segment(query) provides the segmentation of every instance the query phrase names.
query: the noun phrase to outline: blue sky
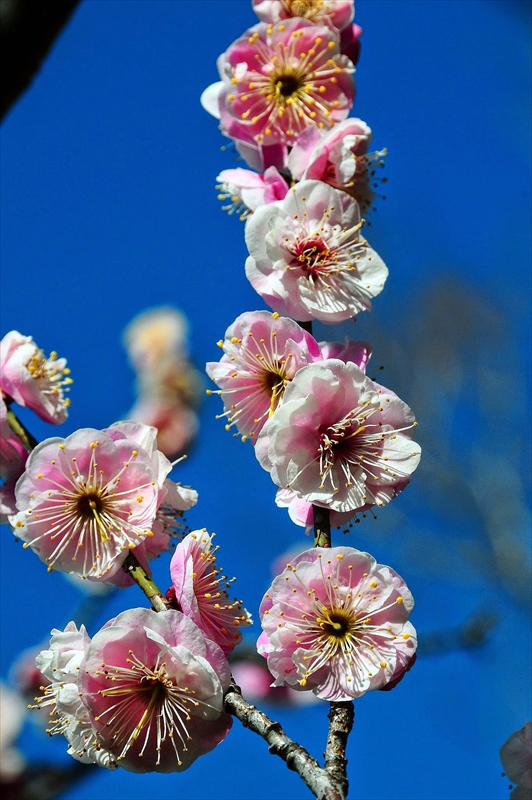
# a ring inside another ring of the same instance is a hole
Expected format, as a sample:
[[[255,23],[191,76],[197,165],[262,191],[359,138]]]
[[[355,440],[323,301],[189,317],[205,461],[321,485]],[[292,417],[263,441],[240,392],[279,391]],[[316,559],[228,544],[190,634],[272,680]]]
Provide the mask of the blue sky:
[[[386,198],[372,217],[367,238],[391,268],[386,290],[375,300],[373,316],[361,314],[350,336],[374,342],[374,363],[386,365],[381,381],[399,393],[417,412],[425,455],[410,487],[374,520],[364,520],[351,535],[334,540],[367,550],[404,576],[417,601],[412,620],[421,635],[458,626],[483,607],[499,618],[490,640],[481,648],[424,656],[394,692],[371,694],[357,701],[355,727],[348,750],[352,800],[502,800],[509,795],[498,759],[498,747],[530,717],[530,620],[517,592],[519,562],[501,577],[501,556],[526,546],[528,404],[530,395],[529,307],[530,297],[530,50],[529,3],[492,0],[357,0],[356,20],[364,29],[354,110],[373,129],[375,147],[388,147]],[[265,307],[245,279],[243,225],[221,212],[214,187],[217,172],[237,165],[213,121],[199,106],[200,91],[217,78],[215,59],[256,19],[247,0],[83,0],[31,87],[10,112],[2,128],[2,332],[15,328],[68,359],[74,379],[71,416],[57,432],[27,413],[21,415],[38,438],[67,434],[80,427],[103,427],[122,417],[133,403],[133,376],[121,344],[121,332],[131,317],[147,307],[173,303],[189,316],[191,353],[198,367],[220,356],[215,343],[239,313]],[[199,441],[174,477],[199,489],[201,503],[187,516],[190,525],[216,531],[227,571],[238,576],[238,592],[254,615],[270,579],[270,561],[292,545],[304,550],[309,541],[273,503],[274,488],[249,447],[233,440],[215,420],[217,397],[203,402]],[[264,742],[236,725],[226,742],[183,774],[168,777],[100,772],[65,795],[66,800],[179,796],[188,800],[306,798],[309,790],[267,751]],[[80,596],[61,575],[52,574],[2,528],[2,676],[18,652],[67,622]],[[273,711],[290,735],[321,756],[326,736],[326,707]],[[34,757],[61,760],[65,743],[26,733],[23,744]],[[442,339],[451,354],[434,365],[425,348],[436,300]],[[108,604],[89,632],[126,607],[145,604],[135,586]],[[454,479],[446,493],[439,462],[443,450]],[[510,503],[495,536],[498,490]],[[163,589],[169,584],[167,565],[161,558],[154,571]],[[414,402],[419,398],[430,411],[423,419]],[[321,327],[320,338],[337,338]]]

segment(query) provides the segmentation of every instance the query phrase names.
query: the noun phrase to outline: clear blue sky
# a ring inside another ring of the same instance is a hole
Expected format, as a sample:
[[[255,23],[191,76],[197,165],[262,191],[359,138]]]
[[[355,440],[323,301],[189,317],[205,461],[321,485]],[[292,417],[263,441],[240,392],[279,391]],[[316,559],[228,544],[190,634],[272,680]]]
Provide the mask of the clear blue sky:
[[[436,284],[452,292],[461,285],[489,311],[485,329],[494,335],[460,355],[464,378],[450,413],[444,373],[438,411],[419,421],[426,456],[409,489],[379,516],[335,541],[366,549],[404,575],[418,603],[411,619],[421,635],[459,625],[482,606],[495,611],[500,619],[490,640],[483,648],[423,657],[395,692],[369,695],[356,702],[356,724],[348,748],[352,800],[502,800],[509,795],[498,759],[498,747],[530,717],[530,642],[528,617],[510,585],[498,579],[493,552],[506,543],[483,537],[494,521],[480,520],[454,489],[440,505],[434,497],[436,446],[431,450],[431,428],[445,419],[446,435],[466,479],[494,441],[509,446],[517,482],[527,487],[527,460],[523,454],[530,369],[528,321],[530,249],[530,3],[498,0],[357,0],[356,21],[365,29],[353,113],[370,123],[376,147],[389,148],[387,198],[374,214],[368,238],[390,267],[390,278],[370,321],[362,314],[352,335],[376,342],[375,362],[387,364],[382,380],[413,405],[420,392],[414,385],[405,343],[415,334],[422,344],[427,292]],[[38,438],[67,434],[82,426],[103,427],[122,417],[133,402],[133,377],[120,343],[121,330],[138,311],[160,304],[175,304],[190,317],[192,353],[197,366],[220,357],[215,343],[239,313],[264,307],[245,279],[243,225],[221,212],[214,187],[217,172],[236,165],[214,122],[199,106],[200,91],[217,78],[215,59],[256,19],[247,0],[83,0],[30,89],[11,111],[2,129],[2,332],[15,328],[68,359],[74,380],[70,419],[57,431],[26,414],[24,418]],[[255,616],[275,556],[296,544],[303,550],[309,542],[273,504],[274,488],[249,447],[233,440],[213,417],[219,409],[215,397],[204,401],[199,444],[175,477],[200,490],[200,504],[188,516],[189,524],[217,532],[225,570],[238,576],[237,590]],[[265,743],[236,724],[226,742],[183,774],[168,777],[102,772],[66,794],[64,799],[145,798],[295,800],[310,796],[303,784],[266,751]],[[63,627],[78,602],[77,590],[16,544],[7,527],[2,530],[2,676],[20,650],[43,639],[53,626]],[[274,710],[287,732],[321,757],[326,735],[326,706],[295,712]],[[483,375],[505,409],[495,424],[476,394],[468,394],[468,379],[482,355]],[[35,757],[61,759],[65,743],[26,734],[25,745]],[[96,622],[96,627],[126,607],[145,604],[135,586],[119,596]],[[481,510],[498,501],[487,488],[498,480],[494,470],[475,492]],[[469,314],[467,301],[458,320],[455,306],[442,312],[443,330],[457,330]],[[519,520],[508,515],[510,543],[522,542]],[[155,573],[163,589],[170,584],[166,564],[160,558]],[[501,324],[493,334],[489,313]],[[427,372],[427,381],[438,384],[439,376]]]

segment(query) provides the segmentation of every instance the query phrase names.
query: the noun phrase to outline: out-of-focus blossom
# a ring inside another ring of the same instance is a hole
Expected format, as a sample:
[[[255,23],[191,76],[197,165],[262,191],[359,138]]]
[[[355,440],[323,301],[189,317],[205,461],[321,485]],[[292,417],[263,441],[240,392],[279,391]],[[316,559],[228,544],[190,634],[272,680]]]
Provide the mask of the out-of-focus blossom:
[[[278,706],[289,707],[299,707],[319,703],[319,699],[313,693],[297,691],[286,685],[282,686],[272,686],[272,676],[263,657],[259,656],[255,650],[248,652],[239,647],[237,655],[230,660],[233,679],[240,688],[247,701],[254,703],[270,703]]]
[[[256,144],[272,144],[293,145],[302,131],[309,125],[327,129],[346,117],[353,103],[355,88],[353,76],[354,67],[347,57],[340,54],[338,35],[326,27],[311,25],[304,19],[294,17],[273,27],[261,22],[231,45],[219,60],[219,71],[225,87],[217,95],[223,131],[229,127],[224,121],[224,113],[229,114]]]
[[[333,130],[323,134],[313,128],[309,128],[302,133],[288,157],[288,166],[293,177],[297,180],[315,179],[329,184],[335,188],[345,191],[357,201],[364,212],[368,210],[375,197],[376,180],[375,171],[384,164],[383,158],[388,154],[386,150],[367,152],[372,138],[372,132],[368,125],[360,119],[351,118],[339,123]]]
[[[242,639],[241,628],[251,624],[251,617],[238,599],[231,600],[227,591],[232,584],[216,565],[216,552],[219,548],[212,545],[212,536],[204,529],[191,532],[177,547],[171,561],[170,570],[173,587],[171,599],[184,614],[191,618],[200,629],[226,653],[231,652]]]
[[[92,429],[81,429],[65,439],[56,437],[39,444],[28,457],[25,472],[16,485],[17,514],[9,518],[15,534],[47,564],[49,569],[78,573],[90,579],[109,579],[119,569],[129,549],[137,547],[145,538],[153,535],[152,526],[165,493],[163,485],[172,464],[160,453],[146,450],[117,427],[106,432]],[[149,448],[155,432],[142,438]],[[137,436],[140,425],[128,423]]]
[[[16,483],[24,471],[25,464],[28,456],[28,452],[18,437],[11,431],[7,419],[7,408],[2,398],[0,398],[0,478],[1,482],[0,489],[0,522],[4,523],[8,521],[8,516],[16,513],[15,494],[15,487]]]
[[[231,214],[236,213],[242,221],[260,206],[284,199],[288,190],[288,185],[276,168],[272,166],[267,169],[263,175],[240,168],[225,170],[220,173],[217,178],[218,183],[216,187],[219,192],[218,198],[227,203],[221,208]]]
[[[46,686],[40,686],[45,695],[35,698],[37,703],[33,708],[40,709],[51,707],[49,714],[49,727],[47,731],[50,735],[63,734],[69,743],[67,752],[82,763],[94,763],[109,769],[115,769],[117,765],[114,757],[97,740],[87,709],[82,700],[79,683],[81,667],[90,640],[83,624],[78,631],[74,622],[70,622],[63,631],[53,629],[48,649],[41,651],[36,659],[36,665],[45,680]]]
[[[382,688],[391,683],[396,684],[408,669],[414,657],[417,643],[415,630],[407,619],[414,605],[412,596],[402,578],[390,568],[379,564],[369,554],[347,547],[313,548],[295,557],[275,580],[263,599],[260,610],[263,632],[258,642],[258,651],[266,657],[276,684],[311,690],[320,698],[331,701],[343,701],[359,697],[369,690]]]
[[[62,423],[67,418],[70,399],[64,396],[73,380],[69,377],[70,371],[66,366],[66,359],[58,357],[53,351],[47,359],[43,351],[38,348],[31,336],[24,336],[14,330],[5,335],[0,344],[0,386],[3,396],[10,398],[20,405],[29,407],[45,421],[54,424]]]
[[[152,394],[144,394],[129,412],[130,418],[142,423],[157,428],[157,444],[162,453],[171,458],[184,451],[195,439],[199,430],[199,423],[198,416],[192,408],[158,395]]]
[[[173,307],[161,307],[155,309],[151,309],[138,314],[126,327],[123,334],[123,340],[132,363],[137,371],[146,373],[146,379],[151,375],[155,381],[154,373],[164,368],[166,359],[174,361],[176,354],[183,358],[188,357],[187,346],[187,322],[184,316]]]
[[[353,200],[344,201],[345,195],[322,181],[302,181],[290,190],[283,201],[260,207],[247,221],[245,229],[246,243],[250,254],[246,262],[246,275],[255,289],[274,310],[302,321],[317,319],[326,323],[336,323],[355,316],[358,312],[371,309],[371,298],[381,292],[388,274],[388,269],[377,253],[371,248],[361,232],[362,224],[358,203]]]
[[[231,726],[231,718],[223,709],[223,694],[230,684],[230,669],[222,650],[205,636],[190,618],[175,610],[157,613],[139,608],[123,612],[104,626],[92,639],[79,670],[79,682],[83,705],[87,708],[97,743],[112,754],[118,765],[132,772],[175,772],[187,769],[197,757],[210,751],[225,738]]]
[[[341,31],[352,22],[354,14],[354,0],[252,0],[253,9],[261,21],[273,24],[294,17],[304,18],[309,23],[331,26],[333,30]]]
[[[522,729],[513,732],[500,750],[501,761],[508,779],[517,785],[510,794],[511,800],[530,800],[532,796],[532,722],[527,722]]]
[[[16,748],[15,743],[23,724],[26,713],[26,706],[20,696],[6,687],[3,683],[0,683],[0,784],[9,783],[15,780],[23,771],[25,767],[25,760],[21,752]]]
[[[128,414],[129,418],[157,428],[158,434],[157,440],[159,450],[170,458],[176,458],[196,437],[199,425],[195,410],[199,403],[202,385],[199,373],[189,360],[186,336],[187,332],[187,321],[179,311],[169,306],[147,310],[134,318],[124,331],[124,343],[137,376],[138,401]]]
[[[225,353],[219,362],[209,362],[206,366],[207,373],[220,388],[218,392],[223,401],[229,428],[234,424],[242,435],[254,441],[265,422],[281,402],[287,385],[301,367],[322,359],[320,347],[312,336],[291,320],[266,311],[242,313],[226,331],[224,340],[218,343]]]
[[[301,498],[309,502],[341,512],[360,510],[368,506],[383,506],[396,496],[407,484],[420,459],[421,448],[410,438],[416,421],[410,408],[391,391],[375,383],[353,364],[331,359],[301,368],[286,389],[283,404],[265,424],[257,441],[256,454],[262,466],[270,472],[273,481],[282,488],[291,489]]]

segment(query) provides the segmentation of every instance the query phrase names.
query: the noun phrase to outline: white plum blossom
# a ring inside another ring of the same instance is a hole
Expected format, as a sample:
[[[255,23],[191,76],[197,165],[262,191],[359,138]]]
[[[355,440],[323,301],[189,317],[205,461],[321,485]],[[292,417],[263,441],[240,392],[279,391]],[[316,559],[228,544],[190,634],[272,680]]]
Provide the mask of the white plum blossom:
[[[358,203],[345,194],[320,181],[310,180],[301,182],[290,190],[284,200],[260,207],[246,222],[245,239],[250,254],[246,262],[246,275],[255,289],[267,304],[276,311],[301,321],[316,319],[326,323],[337,323],[355,316],[362,311],[371,309],[371,299],[381,292],[388,274],[388,269],[380,257],[369,245],[361,231],[363,224]]]

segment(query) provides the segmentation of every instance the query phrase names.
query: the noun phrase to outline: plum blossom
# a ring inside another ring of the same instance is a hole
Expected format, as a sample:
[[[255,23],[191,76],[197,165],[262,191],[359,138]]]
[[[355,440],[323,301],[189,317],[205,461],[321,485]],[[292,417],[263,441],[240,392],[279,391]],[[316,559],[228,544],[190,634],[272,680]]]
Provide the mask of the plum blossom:
[[[69,622],[63,632],[57,629],[52,630],[49,648],[40,652],[35,661],[36,665],[46,685],[40,687],[44,694],[36,699],[35,709],[42,709],[50,706],[48,734],[63,734],[69,743],[67,753],[83,763],[95,763],[108,769],[116,769],[117,765],[115,757],[98,742],[86,707],[81,696],[79,682],[81,673],[80,668],[90,641],[89,637],[83,625],[78,629],[74,622]]]
[[[353,200],[344,203],[345,194],[320,181],[302,181],[291,189],[284,200],[260,208],[246,221],[245,236],[250,255],[246,261],[246,274],[252,285],[266,303],[276,311],[302,321],[317,319],[325,323],[335,323],[348,319],[365,310],[371,310],[371,299],[381,292],[388,274],[388,269],[380,257],[369,245],[361,231],[363,225],[358,204]]]
[[[82,428],[65,439],[56,437],[43,441],[29,455],[25,472],[17,483],[15,492],[18,513],[9,519],[15,534],[47,564],[49,569],[78,573],[90,579],[109,579],[120,567],[127,553],[153,534],[152,526],[165,494],[164,482],[172,464],[153,448],[154,428],[139,435],[142,426],[134,423],[121,423],[106,431]],[[138,444],[138,439],[144,442],[148,450]],[[127,437],[127,429],[136,439]]]
[[[125,611],[109,622],[95,635],[86,650],[79,672],[79,689],[99,746],[110,753],[118,765],[132,772],[177,772],[188,768],[197,757],[210,751],[225,738],[231,726],[232,719],[223,709],[223,695],[230,682],[230,669],[222,650],[205,636],[190,618],[175,610],[157,613],[146,609],[138,608]]]
[[[229,114],[256,144],[293,145],[300,133],[309,125],[327,129],[346,117],[353,103],[355,88],[352,74],[355,69],[347,57],[340,54],[337,34],[326,27],[311,25],[304,19],[293,17],[273,27],[261,22],[232,44],[219,60],[219,71],[225,87],[217,93],[222,129],[230,127],[224,121],[224,113]]]
[[[52,352],[48,358],[37,346],[31,336],[25,336],[14,330],[5,335],[0,344],[0,387],[3,397],[10,398],[21,406],[27,406],[47,422],[54,424],[60,424],[67,418],[70,399],[64,395],[69,391],[72,380],[64,358],[58,358],[57,353]]]
[[[5,791],[6,785],[13,784],[23,771],[26,765],[25,758],[16,746],[16,740],[22,728],[27,711],[23,698],[17,693],[11,690],[4,684],[0,682],[0,783]]]
[[[244,220],[260,206],[284,199],[288,190],[288,185],[276,168],[272,166],[267,169],[263,175],[240,168],[222,171],[217,178],[218,183],[216,187],[219,192],[218,199],[229,202],[221,208],[231,214],[235,213],[239,215],[240,220]]]
[[[377,563],[370,554],[347,547],[312,548],[295,557],[275,580],[261,602],[260,611],[263,632],[258,641],[258,651],[267,658],[268,666],[275,679],[274,685],[287,685],[297,688],[311,690],[322,699],[330,701],[344,701],[359,697],[369,690],[382,689],[391,683],[396,684],[412,664],[417,644],[415,628],[406,621],[414,605],[412,596],[402,578],[390,568]]]
[[[172,458],[181,453],[197,434],[199,425],[195,409],[199,404],[202,385],[199,373],[189,360],[187,341],[187,321],[184,315],[175,308],[163,306],[145,311],[135,317],[127,326],[123,335],[124,344],[137,375],[138,400],[128,415],[130,419],[157,428],[157,444],[159,451]]]
[[[209,535],[204,529],[191,532],[177,547],[171,561],[170,570],[173,586],[170,592],[170,598],[184,614],[194,621],[199,628],[226,653],[231,652],[242,639],[240,628],[251,624],[251,616],[242,606],[242,601],[236,599],[230,600],[227,590],[232,584],[216,565],[216,552],[218,548],[213,546],[212,540],[214,535]]]
[[[364,212],[368,210],[376,196],[374,190],[377,185],[375,174],[376,170],[384,165],[383,159],[387,154],[386,150],[367,152],[373,135],[367,124],[358,118],[351,118],[339,123],[333,130],[323,134],[314,128],[308,128],[301,135],[288,157],[288,166],[294,179],[299,180],[313,179],[322,181],[346,192],[356,200]]]
[[[28,452],[20,440],[10,429],[7,418],[7,406],[0,397],[0,477],[1,481],[0,490],[0,522],[6,523],[9,515],[16,513],[15,492],[16,483],[24,471],[25,464],[28,456]]]
[[[256,142],[249,132],[247,125],[238,121],[231,115],[226,107],[225,98],[226,82],[218,81],[207,87],[202,94],[200,100],[202,106],[207,112],[219,120],[219,127],[222,134],[232,140],[239,155],[254,171],[263,172],[273,166],[279,170],[286,167],[288,149],[286,145],[280,143],[268,144],[264,141]]]
[[[521,729],[514,732],[500,749],[500,758],[508,779],[517,785],[510,794],[510,800],[529,800],[532,796],[532,722],[527,722]]]
[[[234,424],[243,437],[255,441],[262,427],[281,402],[287,385],[301,367],[322,359],[321,350],[314,338],[293,321],[265,311],[242,313],[226,331],[224,340],[218,343],[225,353],[220,361],[207,363],[206,368],[208,375],[220,388],[217,392],[224,402],[224,415],[228,419],[227,430]]]
[[[253,9],[261,21],[272,24],[276,24],[282,20],[297,17],[303,18],[309,23],[330,26],[333,30],[340,31],[347,27],[352,21],[354,14],[354,0],[252,0]]]
[[[293,491],[305,501],[340,512],[360,510],[372,505],[383,506],[396,496],[407,484],[420,459],[421,448],[411,438],[416,419],[409,407],[392,392],[369,379],[356,365],[334,359],[301,368],[285,391],[283,404],[265,424],[257,441],[255,452],[260,463],[269,472],[276,485]]]

